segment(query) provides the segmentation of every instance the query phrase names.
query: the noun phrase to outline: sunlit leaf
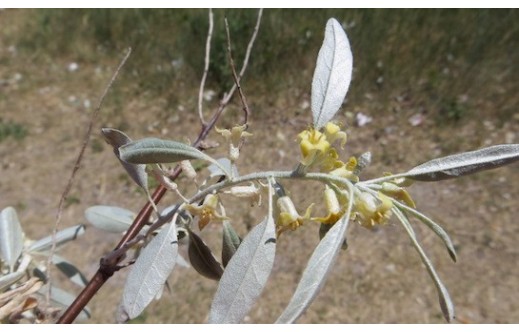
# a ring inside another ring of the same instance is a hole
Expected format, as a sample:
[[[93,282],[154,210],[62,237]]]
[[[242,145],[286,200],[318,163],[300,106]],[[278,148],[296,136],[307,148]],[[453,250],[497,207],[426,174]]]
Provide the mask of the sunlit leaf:
[[[226,171],[226,173],[220,168],[217,166],[213,164],[209,165],[208,169],[210,173],[211,178],[215,177],[224,176],[227,174],[232,174],[233,177],[238,177],[239,175],[236,165],[231,163],[230,159],[226,158],[220,158],[216,160],[221,167]]]
[[[173,269],[177,260],[178,248],[177,233],[175,223],[171,222],[163,228],[153,240],[143,249],[135,263],[132,267],[127,279],[123,292],[123,296],[119,308],[117,320],[123,322],[136,317],[141,314],[162,288]]]
[[[119,147],[120,147],[133,141],[123,132],[116,129],[110,128],[102,128],[102,134],[104,135],[105,139],[113,148],[114,153],[134,182],[148,192],[148,177],[145,168],[146,166],[143,164],[135,164],[129,163],[121,159],[119,153]]]
[[[219,262],[215,258],[210,249],[198,235],[192,232],[188,228],[189,236],[189,241],[188,253],[191,264],[194,269],[202,275],[210,279],[216,280],[220,280],[223,273],[223,269]]]
[[[52,257],[52,263],[70,280],[74,283],[82,287],[84,287],[87,285],[88,281],[78,268],[64,258],[54,254]]]
[[[223,229],[222,252],[222,263],[225,268],[228,263],[237,250],[242,240],[237,234],[229,221],[225,220],[223,223]]]
[[[55,236],[56,244],[56,248],[63,244],[70,241],[74,240],[78,237],[84,234],[85,230],[85,226],[81,224],[79,225],[73,226],[62,230],[56,233],[56,238]],[[34,242],[29,248],[28,251],[31,252],[43,252],[51,249],[52,245],[53,236],[51,235]]]
[[[14,283],[25,275],[25,271],[17,271],[12,273],[11,273],[1,276],[0,277],[0,290],[1,292],[4,288],[8,287]]]
[[[347,211],[343,217],[327,232],[314,251],[303,273],[300,281],[289,303],[279,318],[275,323],[292,323],[299,318],[310,305],[324,285],[338,255],[339,251],[343,244],[350,217],[353,199],[350,199]],[[353,197],[353,193],[350,189],[349,197]]]
[[[457,256],[454,245],[453,245],[452,241],[447,233],[443,228],[428,217],[416,210],[406,206],[406,205],[396,202],[396,203],[400,209],[408,212],[415,216],[415,217],[421,221],[437,235],[443,242],[446,247],[451,258],[455,263],[457,260]]]
[[[311,101],[314,127],[318,129],[322,127],[332,119],[342,105],[350,84],[352,73],[353,59],[348,39],[340,23],[334,19],[330,19],[327,23],[325,33],[324,42],[319,52],[312,82]]]
[[[0,216],[0,258],[5,261],[10,268],[10,271],[14,271],[14,267],[23,250],[23,235],[21,226],[15,209],[11,207],[7,207],[1,211]]]
[[[436,272],[431,262],[416,239],[416,236],[410,224],[405,215],[401,213],[398,209],[394,208],[393,210],[400,221],[404,228],[407,232],[410,238],[413,245],[419,254],[421,259],[434,283],[437,289],[439,300],[440,306],[445,319],[450,322],[455,318],[454,307],[449,294],[446,288],[443,284]]]
[[[443,180],[470,174],[481,171],[496,168],[519,160],[519,144],[503,144],[489,147],[474,151],[457,154],[432,160],[415,167],[403,175],[406,177],[418,181],[436,181]]]
[[[102,230],[113,233],[121,233],[126,231],[132,223],[135,217],[135,213],[131,211],[115,206],[108,206],[99,205],[90,207],[85,210],[85,218],[95,227]]]
[[[259,297],[266,283],[271,272],[275,256],[276,241],[275,234],[275,226],[273,218],[270,216],[252,229],[240,245],[238,249],[229,262],[221,279],[210,310],[209,319],[209,323],[240,323]]]

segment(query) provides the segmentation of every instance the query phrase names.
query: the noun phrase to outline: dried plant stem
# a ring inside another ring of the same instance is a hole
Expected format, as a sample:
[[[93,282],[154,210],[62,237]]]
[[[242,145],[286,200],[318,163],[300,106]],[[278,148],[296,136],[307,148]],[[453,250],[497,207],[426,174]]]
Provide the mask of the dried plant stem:
[[[242,103],[244,114],[244,124],[248,124],[248,118],[250,114],[250,111],[240,84],[240,77],[237,75],[233,57],[232,54],[231,40],[228,22],[226,17],[225,19],[225,25],[227,37],[228,47],[228,51],[230,64],[234,80]]]
[[[111,265],[105,264],[101,265],[94,276],[83,290],[74,301],[66,310],[57,322],[63,324],[72,323],[77,316],[105,283],[118,269],[117,265],[120,261],[114,260]],[[211,118],[202,128],[193,146],[198,148],[203,140],[206,138],[229,103],[236,89],[236,83],[224,96],[220,102],[218,109],[214,112]],[[153,210],[149,201],[141,210],[130,227],[114,250],[117,250],[125,245],[129,241],[139,234]],[[246,70],[253,45],[256,39],[262,15],[262,9],[259,9],[257,22],[252,36],[248,44],[246,55],[240,73],[239,78],[241,79]],[[159,203],[166,191],[164,186],[160,185],[152,195],[152,200],[155,204]],[[171,180],[175,180],[179,176],[182,171],[178,166],[170,177]]]
[[[212,10],[213,9],[209,9],[209,25],[207,38],[206,43],[206,47],[204,71],[200,84],[198,103],[198,111],[200,120],[203,126],[207,125],[206,124],[203,114],[203,98],[205,82],[206,80],[210,62],[210,58],[211,42],[213,32],[214,22],[214,16]]]
[[[109,90],[113,84],[121,69],[128,59],[131,53],[131,49],[130,47],[112,76],[99,100],[98,104],[91,116],[86,134],[82,145],[71,174],[66,186],[60,198],[54,228],[52,235],[52,245],[49,257],[48,256],[46,273],[49,286],[46,297],[47,305],[50,303],[51,289],[51,273],[52,259],[56,249],[56,235],[60,225],[62,213],[66,199],[70,191],[76,174],[80,167],[85,151],[90,139],[94,124],[99,114],[105,98]]]

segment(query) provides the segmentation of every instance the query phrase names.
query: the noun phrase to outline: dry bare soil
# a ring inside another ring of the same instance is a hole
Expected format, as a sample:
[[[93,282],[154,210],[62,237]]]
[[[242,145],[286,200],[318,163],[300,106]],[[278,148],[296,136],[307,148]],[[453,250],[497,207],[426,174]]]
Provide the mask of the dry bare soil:
[[[27,236],[34,239],[49,235],[54,225],[57,206],[84,137],[90,115],[118,60],[100,57],[96,63],[79,63],[78,70],[70,71],[68,65],[76,60],[62,57],[37,64],[2,41],[0,36],[0,115],[3,120],[18,123],[28,130],[26,137],[20,140],[9,137],[0,142],[0,207],[15,206]],[[439,239],[431,232],[415,221],[418,236],[451,294],[457,313],[456,323],[519,323],[519,276],[518,257],[519,225],[517,221],[519,193],[519,166],[515,165],[456,180],[434,183],[415,183],[410,191],[420,209],[444,227],[451,236],[458,251],[458,262],[453,264]],[[443,323],[435,288],[400,225],[393,219],[388,225],[371,231],[352,224],[348,232],[349,248],[341,254],[323,290],[299,322],[304,323]],[[371,150],[374,164],[362,175],[366,178],[380,175],[386,171],[403,171],[431,158],[495,144],[518,142],[519,116],[502,121],[494,120],[492,100],[479,100],[477,95],[469,96],[477,107],[476,115],[456,123],[439,123],[426,113],[423,123],[414,127],[407,119],[420,111],[412,96],[403,94],[390,104],[380,102],[376,95],[367,95],[357,106],[346,102],[337,119],[347,126],[349,141],[341,154],[344,158]],[[145,197],[131,182],[100,135],[100,127],[107,126],[122,128],[133,138],[156,136],[183,141],[194,140],[200,127],[196,113],[196,90],[179,88],[180,104],[172,105],[162,98],[150,98],[146,91],[136,95],[129,87],[135,82],[120,80],[108,96],[65,208],[61,228],[86,222],[83,213],[87,207],[99,204],[120,206],[137,212],[146,201]],[[309,89],[304,91],[284,90],[268,100],[247,90],[253,114],[249,130],[255,135],[247,140],[238,164],[241,175],[254,170],[291,169],[299,158],[295,137],[310,122]],[[309,256],[318,242],[317,225],[306,225],[295,232],[286,234],[279,240],[274,271],[262,297],[246,322],[265,323],[273,322],[288,302]],[[205,321],[217,283],[199,276],[193,269],[176,268],[170,279],[171,289],[159,302],[153,303],[139,321],[149,323],[201,323]],[[76,264],[89,278],[95,272],[100,258],[112,249],[119,238],[89,226],[85,235],[67,246],[61,254]],[[127,270],[110,280],[89,305],[93,317],[88,323],[113,322]],[[242,236],[246,234],[246,225],[259,221],[265,212],[264,206],[250,209],[238,201],[226,199],[227,212]],[[286,183],[287,187],[301,212],[312,202],[322,202],[319,186],[310,184]],[[221,225],[213,224],[201,234],[217,250],[221,232]],[[218,127],[229,127],[238,120],[239,105],[237,99]],[[374,120],[365,126],[358,127],[353,116],[359,112],[372,116]],[[224,156],[225,148],[221,146],[210,151],[213,156]],[[63,280],[60,286],[76,293],[80,290]],[[207,114],[214,109],[217,102],[213,100],[206,105]],[[214,132],[209,139],[222,143],[221,138]],[[172,203],[174,196],[170,194],[162,206]],[[193,191],[192,186],[183,180],[179,183]],[[7,15],[0,13],[1,20],[8,20]]]

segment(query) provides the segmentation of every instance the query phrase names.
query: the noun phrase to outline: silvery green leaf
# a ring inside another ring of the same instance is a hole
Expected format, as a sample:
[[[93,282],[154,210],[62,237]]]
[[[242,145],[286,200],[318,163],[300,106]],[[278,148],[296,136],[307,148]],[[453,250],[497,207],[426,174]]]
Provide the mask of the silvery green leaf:
[[[432,160],[415,167],[403,175],[413,180],[422,181],[436,181],[448,179],[481,171],[496,168],[519,160],[519,144],[503,144],[489,147],[474,151],[457,154]]]
[[[178,254],[177,256],[176,265],[186,268],[189,268],[191,266],[182,255]]]
[[[173,269],[177,260],[178,248],[177,233],[175,223],[171,222],[162,229],[149,243],[141,252],[135,263],[132,267],[127,279],[123,292],[122,300],[118,310],[117,321],[123,322],[136,317],[141,314],[162,288]]]
[[[347,37],[342,27],[334,18],[328,20],[326,27],[324,41],[322,46],[319,52],[312,82],[311,101],[314,127],[318,129],[322,127],[333,118],[341,106],[348,90],[350,84],[352,73],[353,60],[349,42]]]
[[[304,271],[300,281],[289,303],[279,318],[275,323],[292,323],[299,318],[302,313],[308,308],[324,284],[334,264],[336,258],[343,243],[350,216],[351,206],[347,214],[342,218],[331,228],[320,242],[314,251]]]
[[[135,217],[135,213],[131,211],[115,206],[110,206],[99,205],[90,207],[85,210],[85,218],[95,227],[102,230],[113,233],[124,233],[130,226],[132,224]]]
[[[16,212],[13,207],[5,207],[0,214],[0,258],[5,261],[10,268],[10,272],[14,271],[14,267],[23,250],[23,235],[21,226]]]
[[[220,158],[216,160],[221,167],[229,174],[231,174],[233,178],[238,177],[239,175],[236,165],[232,164],[229,158]],[[217,166],[213,164],[211,164],[208,168],[210,175],[211,178],[215,177],[226,176],[226,173],[223,172],[222,169]]]
[[[271,272],[275,256],[276,241],[275,226],[272,216],[269,216],[251,230],[245,238],[229,262],[221,279],[209,313],[209,323],[240,323],[260,295],[266,283]]]
[[[223,230],[222,253],[222,263],[225,268],[228,263],[237,250],[242,240],[237,234],[229,221],[225,220],[223,223]]]
[[[324,237],[325,237],[328,232],[333,226],[333,224],[327,224],[322,223],[320,224],[319,233],[319,237],[321,241]],[[341,247],[342,250],[346,250],[348,247],[347,241],[346,238],[344,238],[343,243]]]
[[[51,289],[51,294],[50,298],[52,306],[57,307],[66,308],[70,306],[76,298],[76,296],[69,293],[59,288],[52,286]],[[80,313],[77,318],[79,320],[85,320],[91,318],[90,309],[86,306]],[[48,292],[49,285],[45,285],[39,289],[38,293],[45,297]]]
[[[79,236],[83,235],[85,231],[85,226],[81,224],[79,225],[73,226],[62,230],[56,233],[56,238],[55,236],[56,243],[56,247],[65,243],[69,241],[74,240]],[[35,242],[29,247],[28,252],[43,252],[51,249],[52,245],[52,234]]]
[[[457,255],[453,244],[449,236],[445,230],[431,219],[418,211],[398,202],[392,201],[402,210],[407,211],[412,214],[421,221],[437,235],[444,243],[452,260],[455,262],[457,261]]]
[[[8,287],[14,283],[25,275],[25,271],[17,271],[12,273],[11,273],[1,276],[0,277],[0,291],[4,290],[3,289]]]
[[[121,163],[134,182],[148,192],[148,177],[145,168],[146,166],[143,164],[135,164],[129,163],[121,159],[119,153],[119,147],[120,147],[133,141],[123,132],[116,129],[110,128],[102,128],[102,134],[104,135],[105,139],[113,148],[114,153]]]
[[[215,280],[220,280],[223,273],[223,269],[219,262],[215,258],[210,249],[198,235],[192,232],[188,228],[189,236],[189,242],[188,253],[191,264],[194,269],[203,276]]]
[[[87,285],[88,281],[82,273],[71,263],[62,257],[54,254],[52,257],[52,263],[74,283],[82,287],[84,287]]]
[[[421,259],[424,264],[436,287],[439,297],[439,301],[441,309],[445,319],[450,322],[455,318],[454,307],[449,294],[447,290],[441,281],[434,268],[431,262],[427,256],[418,242],[410,224],[405,215],[400,212],[397,208],[393,208],[393,210],[400,221],[404,228],[407,232],[410,238],[413,245],[419,254]]]
[[[155,163],[171,163],[186,160],[198,159],[208,161],[217,164],[215,160],[199,150],[189,145],[174,141],[165,140],[154,138],[144,138],[127,144],[119,148],[120,156],[122,160],[132,163],[150,164]]]

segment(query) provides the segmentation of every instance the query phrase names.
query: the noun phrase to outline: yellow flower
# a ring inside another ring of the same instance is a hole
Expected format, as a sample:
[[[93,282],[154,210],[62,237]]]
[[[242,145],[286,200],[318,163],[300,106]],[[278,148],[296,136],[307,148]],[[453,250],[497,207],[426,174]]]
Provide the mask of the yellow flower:
[[[359,217],[359,224],[367,228],[371,228],[376,225],[381,225],[386,223],[391,216],[391,209],[393,205],[390,199],[385,195],[379,192],[377,197],[376,197],[369,193],[363,192],[355,197],[355,208],[356,216]]]
[[[355,157],[351,157],[348,162],[347,164],[342,164],[341,166],[334,169],[330,172],[330,175],[333,175],[348,179],[349,180],[353,182],[357,182],[359,181],[359,177],[355,174],[355,170],[357,166],[357,161]]]
[[[239,151],[242,137],[248,137],[253,135],[250,133],[245,131],[247,125],[243,125],[241,126],[234,126],[231,130],[225,129],[221,129],[215,128],[215,130],[223,136],[229,142],[230,148],[229,147],[230,155],[230,159],[233,161],[237,160],[239,156]]]
[[[283,232],[289,229],[294,230],[301,226],[306,221],[311,220],[310,215],[313,204],[308,207],[304,215],[305,216],[300,216],[295,207],[291,199],[287,196],[283,196],[278,199],[276,204],[279,212],[279,214],[276,220],[276,231],[278,236]]]
[[[416,206],[412,198],[408,192],[404,189],[393,183],[387,182],[382,183],[382,187],[381,191],[388,196],[389,196],[397,200],[402,202],[408,206],[412,208],[416,208]]]
[[[329,171],[342,166],[343,164],[338,158],[338,152],[331,146],[335,141],[340,140],[342,147],[346,141],[346,133],[341,131],[340,130],[339,126],[330,122],[325,125],[324,132],[319,131],[313,128],[305,130],[298,135],[301,153],[303,158],[301,162],[304,166],[311,166],[313,165],[320,166],[322,171]]]
[[[345,212],[345,207],[347,202],[344,202],[344,204],[340,204],[337,196],[334,190],[326,186],[324,193],[325,197],[325,203],[328,211],[328,215],[324,217],[316,217],[311,220],[317,221],[324,224],[332,225],[336,223],[340,219],[341,219]]]
[[[202,230],[209,222],[214,221],[219,221],[228,220],[228,218],[222,215],[216,210],[218,206],[218,196],[212,194],[208,194],[205,198],[201,206],[197,206],[190,204],[186,205],[185,209],[193,215],[199,217],[199,229]]]

